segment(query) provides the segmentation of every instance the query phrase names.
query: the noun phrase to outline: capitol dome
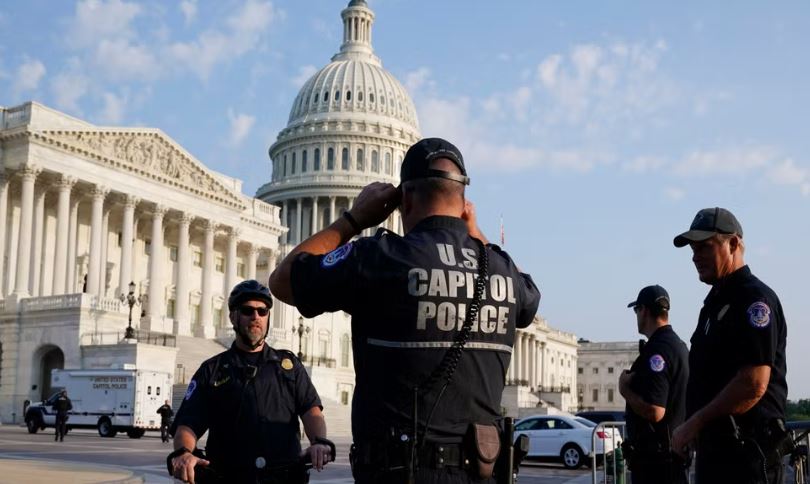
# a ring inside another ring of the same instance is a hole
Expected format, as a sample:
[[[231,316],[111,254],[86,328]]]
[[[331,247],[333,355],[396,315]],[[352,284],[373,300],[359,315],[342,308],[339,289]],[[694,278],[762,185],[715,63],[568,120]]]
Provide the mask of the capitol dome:
[[[380,59],[374,54],[371,41],[374,14],[364,0],[351,0],[341,14],[344,27],[343,41],[339,51],[330,62],[305,82],[292,104],[287,127],[282,130],[269,150],[272,166],[272,179],[258,190],[256,197],[282,207],[282,224],[290,229],[285,242],[295,244],[328,225],[345,210],[349,208],[362,188],[375,180],[399,184],[399,166],[407,149],[421,137],[414,105],[406,90],[397,79],[383,68]],[[400,220],[395,212],[382,226],[401,232]]]

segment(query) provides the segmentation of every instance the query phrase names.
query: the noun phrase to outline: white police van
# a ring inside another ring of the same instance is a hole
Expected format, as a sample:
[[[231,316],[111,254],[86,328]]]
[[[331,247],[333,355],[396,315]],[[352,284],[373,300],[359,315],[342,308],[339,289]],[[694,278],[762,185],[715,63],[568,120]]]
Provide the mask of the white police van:
[[[63,370],[55,369],[52,373],[52,387],[57,392],[45,401],[32,403],[26,410],[25,421],[30,434],[49,427],[54,428],[56,414],[53,405],[61,389],[66,389],[73,408],[68,414],[67,428],[96,428],[102,437],[113,437],[120,431],[126,432],[130,438],[140,438],[148,430],[160,430],[160,418],[156,411],[167,399],[171,402],[172,376],[168,373],[148,370],[126,369],[101,369]]]

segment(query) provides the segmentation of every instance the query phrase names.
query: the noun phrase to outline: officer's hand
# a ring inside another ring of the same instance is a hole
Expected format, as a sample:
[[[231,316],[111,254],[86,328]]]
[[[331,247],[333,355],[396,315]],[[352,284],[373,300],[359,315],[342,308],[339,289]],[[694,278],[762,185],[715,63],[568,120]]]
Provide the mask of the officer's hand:
[[[692,419],[689,419],[682,424],[676,427],[672,435],[672,450],[677,454],[683,458],[687,457],[689,453],[689,445],[696,439],[699,430]]]
[[[199,458],[190,453],[186,453],[172,459],[173,473],[174,478],[193,484],[195,481],[194,469],[197,464],[205,468],[211,463],[207,460]]]
[[[400,200],[400,191],[390,183],[374,182],[364,187],[356,199],[353,206],[349,211],[352,216],[363,229],[378,225],[384,221],[396,208],[399,204]]]
[[[465,200],[464,210],[461,217],[466,223],[470,236],[478,239],[484,241],[485,239],[477,223],[476,213],[474,204],[470,200]]]
[[[316,470],[321,471],[328,462],[334,460],[334,456],[331,455],[331,450],[328,445],[320,444],[313,444],[304,451],[304,453],[309,455],[311,463]]]

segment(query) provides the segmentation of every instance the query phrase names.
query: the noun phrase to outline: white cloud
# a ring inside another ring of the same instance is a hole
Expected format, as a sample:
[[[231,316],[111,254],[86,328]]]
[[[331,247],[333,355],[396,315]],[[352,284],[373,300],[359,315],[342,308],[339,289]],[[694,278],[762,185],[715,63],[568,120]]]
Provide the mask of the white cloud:
[[[298,88],[302,87],[307,80],[315,74],[318,70],[317,66],[311,65],[306,65],[299,68],[299,71],[297,75],[291,79],[291,83]]]
[[[128,101],[127,96],[118,96],[110,92],[106,92],[102,94],[103,104],[103,108],[99,118],[105,123],[112,124],[119,124],[123,119]]]
[[[80,99],[86,95],[89,89],[90,83],[88,78],[80,74],[66,72],[55,75],[50,84],[51,90],[58,108],[72,111],[76,114],[81,113],[78,103]]]
[[[783,185],[793,185],[798,187],[804,196],[810,196],[810,170],[799,166],[791,158],[787,158],[772,167],[768,172],[768,176],[769,180],[776,184]]]
[[[130,38],[135,35],[130,24],[141,12],[141,8],[138,4],[125,2],[120,0],[84,0],[76,4],[75,17],[71,23],[66,41],[75,48],[93,47],[102,39],[117,38]]]
[[[13,90],[18,93],[37,89],[41,80],[46,73],[46,69],[43,63],[36,59],[31,59],[26,61],[18,67],[15,77],[16,79],[14,85]]]
[[[125,39],[105,40],[100,41],[97,47],[94,61],[99,68],[104,71],[110,79],[123,81],[142,80],[153,80],[159,77],[161,73],[161,68],[157,60],[147,46],[134,44]]]
[[[406,74],[404,84],[408,92],[413,93],[421,90],[427,87],[431,88],[435,87],[430,79],[431,73],[429,68],[423,66],[414,71],[412,71]]]
[[[546,58],[538,65],[537,72],[538,78],[544,87],[548,89],[553,89],[556,85],[558,81],[558,72],[562,58],[560,55],[556,54]]]
[[[239,145],[249,134],[256,120],[255,117],[243,113],[235,114],[233,110],[229,109],[227,113],[227,116],[230,123],[230,130],[229,143],[234,146]]]
[[[684,198],[686,194],[684,190],[676,187],[666,187],[663,193],[665,198],[672,201],[678,201]]]
[[[644,173],[657,171],[667,163],[664,158],[656,156],[642,155],[643,156],[638,156],[632,160],[622,163],[621,167],[625,171],[636,173]]]
[[[773,162],[776,153],[774,149],[766,146],[749,146],[747,147],[735,147],[713,151],[694,151],[680,161],[675,163],[674,172],[680,175],[705,175],[718,174],[743,175],[753,170],[762,168]]]
[[[180,9],[183,14],[186,25],[188,25],[193,22],[196,18],[198,10],[197,7],[197,0],[183,0],[180,4]]]
[[[172,61],[178,63],[194,72],[202,79],[207,79],[214,66],[244,54],[257,46],[276,14],[270,2],[261,2],[254,0],[247,0],[235,13],[226,20],[227,32],[211,30],[204,32],[195,40],[191,42],[177,42],[168,47],[168,51]]]

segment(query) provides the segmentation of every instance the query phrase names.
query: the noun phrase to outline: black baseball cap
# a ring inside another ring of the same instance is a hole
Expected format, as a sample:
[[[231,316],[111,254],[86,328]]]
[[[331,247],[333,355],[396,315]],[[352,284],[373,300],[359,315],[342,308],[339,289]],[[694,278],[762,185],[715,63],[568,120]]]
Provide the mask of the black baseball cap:
[[[675,237],[673,242],[675,246],[679,248],[687,245],[692,242],[698,242],[706,240],[717,234],[736,234],[742,237],[743,233],[742,227],[734,215],[729,210],[722,208],[717,207],[701,209],[696,215],[691,225],[689,230]]]
[[[466,172],[461,152],[452,143],[440,138],[425,138],[412,145],[406,153],[401,166],[400,177],[402,183],[409,181],[424,178],[437,177],[452,180],[467,185],[471,184]],[[460,170],[461,175],[440,170],[430,168],[431,161],[440,158],[447,158],[454,162]]]
[[[639,293],[636,300],[628,304],[627,308],[632,308],[637,306],[641,306],[654,308],[656,307],[668,310],[670,309],[670,299],[666,290],[659,285],[651,285],[643,288]]]

